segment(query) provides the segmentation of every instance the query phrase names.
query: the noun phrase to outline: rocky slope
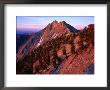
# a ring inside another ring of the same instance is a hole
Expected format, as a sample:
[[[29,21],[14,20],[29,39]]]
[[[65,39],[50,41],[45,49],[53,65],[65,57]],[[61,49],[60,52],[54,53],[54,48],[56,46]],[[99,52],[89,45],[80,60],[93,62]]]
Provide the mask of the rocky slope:
[[[79,31],[64,21],[60,22],[54,21],[53,22],[47,25],[47,27],[42,30],[39,34],[39,36],[37,35],[33,35],[23,46],[19,51],[17,54],[16,73],[19,74],[78,74],[91,73],[89,69],[90,65],[94,66],[94,24],[91,24],[86,27],[82,30]],[[92,70],[93,68],[90,70]],[[93,71],[92,73],[94,73]]]

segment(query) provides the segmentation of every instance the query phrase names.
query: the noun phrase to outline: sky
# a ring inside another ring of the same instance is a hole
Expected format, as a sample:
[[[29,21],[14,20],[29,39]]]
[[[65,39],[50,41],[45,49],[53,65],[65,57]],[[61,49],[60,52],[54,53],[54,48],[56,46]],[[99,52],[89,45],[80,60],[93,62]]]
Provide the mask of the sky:
[[[56,20],[59,22],[61,21],[65,21],[67,23],[71,25],[77,29],[81,29],[88,25],[89,24],[94,24],[94,16],[17,16],[16,19],[16,25],[18,26],[16,26],[18,33],[20,31],[29,32],[27,31],[33,32],[37,32],[43,29],[44,28],[50,23]]]

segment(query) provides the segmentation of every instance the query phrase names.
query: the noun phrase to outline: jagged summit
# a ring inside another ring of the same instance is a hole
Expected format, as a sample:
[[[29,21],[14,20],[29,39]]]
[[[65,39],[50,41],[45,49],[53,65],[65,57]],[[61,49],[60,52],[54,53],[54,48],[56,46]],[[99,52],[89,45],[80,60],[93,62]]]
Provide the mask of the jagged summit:
[[[57,22],[59,21],[55,20],[51,23],[59,23]]]
[[[53,22],[48,24],[48,25],[43,29],[48,31],[52,30],[60,30],[58,31],[62,30],[60,31],[65,31],[65,30],[69,32],[75,32],[73,33],[80,31],[78,30],[69,24],[64,21],[60,21],[54,20]],[[48,30],[48,29],[49,29],[50,30]]]
[[[48,24],[43,30],[44,30],[43,34],[40,40],[39,41],[38,46],[42,44],[42,43],[46,43],[45,42],[50,40],[53,39],[54,39],[59,36],[59,38],[62,34],[66,34],[75,33],[79,31],[76,29],[75,28],[64,21],[59,21],[59,22],[55,20],[53,22]]]

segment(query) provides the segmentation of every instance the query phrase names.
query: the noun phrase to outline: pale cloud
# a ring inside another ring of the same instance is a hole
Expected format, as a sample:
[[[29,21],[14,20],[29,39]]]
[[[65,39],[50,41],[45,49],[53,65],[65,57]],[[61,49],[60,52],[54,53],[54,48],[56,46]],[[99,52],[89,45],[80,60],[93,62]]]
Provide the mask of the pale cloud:
[[[38,24],[17,24],[17,29],[35,29],[33,30],[37,29],[35,30],[39,29],[43,29],[45,26]]]

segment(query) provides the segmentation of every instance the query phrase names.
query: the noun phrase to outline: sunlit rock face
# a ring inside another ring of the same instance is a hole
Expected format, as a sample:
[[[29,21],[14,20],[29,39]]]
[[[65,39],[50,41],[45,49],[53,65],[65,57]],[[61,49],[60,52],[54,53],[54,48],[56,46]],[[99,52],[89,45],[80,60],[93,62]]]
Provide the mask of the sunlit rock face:
[[[64,21],[59,22],[55,20],[54,22],[48,24],[44,29],[39,32],[32,35],[27,41],[19,50],[17,54],[17,60],[16,67],[17,65],[16,71],[17,69],[17,74],[93,74],[94,68],[90,65],[94,65],[94,24],[91,24],[86,27],[82,30],[81,31],[76,29],[72,26],[68,24]]]

